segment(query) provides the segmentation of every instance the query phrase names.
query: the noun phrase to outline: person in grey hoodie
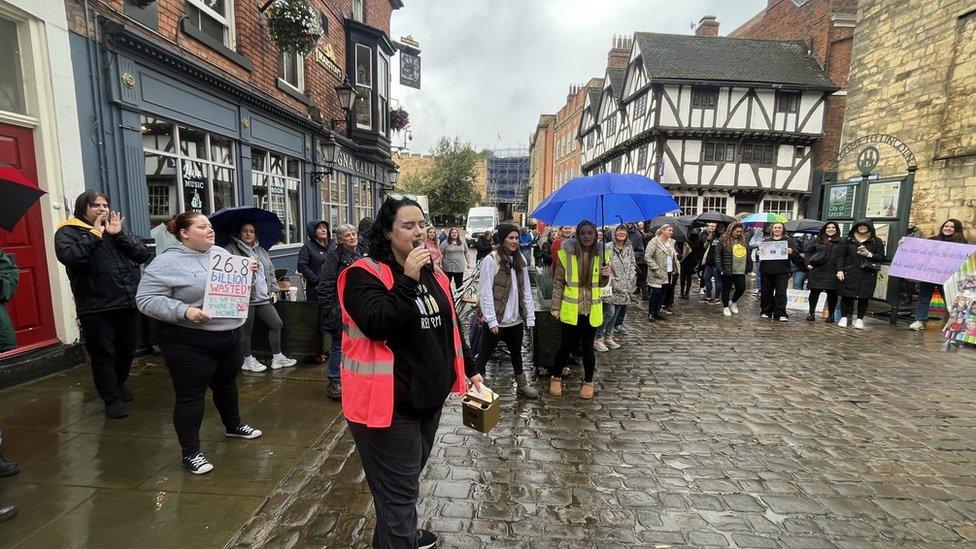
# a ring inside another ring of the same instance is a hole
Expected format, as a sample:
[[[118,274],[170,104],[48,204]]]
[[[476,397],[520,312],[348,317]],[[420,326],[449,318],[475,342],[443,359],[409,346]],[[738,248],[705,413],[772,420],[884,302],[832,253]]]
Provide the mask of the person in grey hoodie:
[[[227,251],[235,255],[250,257],[257,260],[259,265],[252,288],[248,318],[243,328],[241,340],[245,357],[240,369],[253,372],[264,372],[267,368],[254,357],[251,351],[252,346],[251,335],[256,318],[268,327],[268,336],[272,354],[271,369],[277,369],[294,366],[298,361],[286,357],[281,350],[281,335],[283,323],[274,305],[279,289],[274,272],[275,270],[269,254],[259,243],[255,227],[250,223],[243,223],[237,233],[231,237],[231,243],[227,245]]]
[[[168,230],[180,240],[180,245],[166,250],[150,263],[142,277],[136,293],[136,304],[139,311],[157,321],[158,343],[172,379],[175,395],[173,422],[182,450],[183,466],[193,474],[205,474],[214,468],[200,450],[199,432],[204,412],[204,399],[208,386],[212,390],[214,403],[225,426],[225,435],[230,438],[256,439],[262,435],[261,431],[248,425],[240,418],[236,380],[237,372],[243,358],[240,342],[241,327],[246,320],[239,318],[212,318],[203,311],[203,302],[210,271],[211,252],[229,253],[214,244],[214,232],[207,217],[197,212],[187,212],[168,222]],[[258,262],[252,261],[251,272],[258,271]]]

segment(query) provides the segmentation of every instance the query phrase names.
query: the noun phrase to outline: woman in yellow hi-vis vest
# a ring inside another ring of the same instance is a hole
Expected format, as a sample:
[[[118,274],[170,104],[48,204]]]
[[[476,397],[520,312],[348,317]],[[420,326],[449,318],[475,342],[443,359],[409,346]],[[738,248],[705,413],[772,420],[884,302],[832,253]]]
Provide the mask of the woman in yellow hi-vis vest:
[[[603,323],[602,288],[608,284],[610,271],[603,244],[597,241],[597,228],[593,222],[584,219],[577,227],[575,239],[566,239],[557,254],[557,260],[554,264],[553,293],[551,303],[551,314],[562,322],[562,329],[560,345],[550,369],[550,395],[557,396],[562,394],[561,373],[567,365],[569,353],[579,345],[583,352],[584,378],[580,393],[581,398],[591,399],[594,391],[593,380],[595,368],[594,338],[597,330]]]

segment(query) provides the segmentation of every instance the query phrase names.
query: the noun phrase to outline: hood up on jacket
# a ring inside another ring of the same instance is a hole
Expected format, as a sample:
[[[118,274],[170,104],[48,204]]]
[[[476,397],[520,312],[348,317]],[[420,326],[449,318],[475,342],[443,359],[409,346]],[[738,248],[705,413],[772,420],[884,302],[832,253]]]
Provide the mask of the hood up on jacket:
[[[836,232],[833,238],[836,239],[841,237],[840,227],[838,222],[831,220],[827,220],[824,224],[820,229],[817,234],[818,241],[822,241],[823,239],[828,238],[826,234],[826,229],[828,225],[832,224],[835,226]]]
[[[874,227],[873,222],[867,219],[860,219],[851,226],[848,237],[853,238],[857,231],[858,227],[863,226],[867,226],[869,229],[871,238],[875,238],[876,236]]]
[[[306,233],[309,241],[315,241],[315,230],[319,224],[324,224],[329,231],[329,236],[327,240],[331,241],[332,237],[331,231],[331,227],[328,221],[322,220],[314,220],[308,222],[306,226]]]

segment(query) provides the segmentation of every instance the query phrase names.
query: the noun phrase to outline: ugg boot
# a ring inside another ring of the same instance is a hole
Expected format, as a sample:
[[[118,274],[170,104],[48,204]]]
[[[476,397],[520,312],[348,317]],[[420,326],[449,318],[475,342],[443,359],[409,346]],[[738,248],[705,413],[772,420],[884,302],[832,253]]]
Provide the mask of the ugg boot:
[[[580,397],[584,399],[592,399],[594,392],[594,382],[583,382],[580,392]]]
[[[528,383],[526,374],[523,373],[516,376],[517,388],[517,394],[532,399],[538,398],[538,391]]]
[[[561,382],[561,378],[555,377],[551,377],[550,382],[549,391],[550,395],[555,396],[561,396],[562,391]]]

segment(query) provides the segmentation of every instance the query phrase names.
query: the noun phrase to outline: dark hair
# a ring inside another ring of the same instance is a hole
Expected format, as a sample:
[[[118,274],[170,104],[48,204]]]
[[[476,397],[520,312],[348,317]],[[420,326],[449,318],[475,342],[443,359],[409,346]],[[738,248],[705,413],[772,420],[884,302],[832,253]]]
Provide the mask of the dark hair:
[[[942,228],[947,223],[952,223],[955,229],[952,238],[948,241],[960,243],[966,243],[963,226],[960,220],[953,218],[949,218],[940,225],[936,235],[940,240],[942,236]]]
[[[745,235],[744,233],[738,237],[734,237],[733,236],[734,231],[741,228],[744,231],[744,227],[740,222],[735,222],[728,226],[727,230],[722,234],[721,240],[723,247],[728,250],[732,249],[733,244],[732,240],[735,238],[741,245],[746,246]]]
[[[580,230],[585,226],[591,226],[594,230],[594,236],[597,232],[597,228],[594,222],[584,219],[578,223],[575,229],[576,239],[579,249],[582,250],[582,244],[579,237]],[[598,242],[595,241],[593,245],[594,249],[597,246]]]
[[[177,240],[183,241],[180,234],[181,230],[189,229],[192,225],[195,218],[199,216],[205,217],[203,213],[191,211],[189,212],[185,212],[166,222],[166,230],[177,238]]]
[[[820,231],[819,239],[819,243],[824,246],[828,244],[831,238],[827,235],[826,230],[829,224],[835,226],[835,238],[841,238],[841,232],[840,227],[838,223],[832,220],[828,220],[823,226]]]
[[[76,198],[74,207],[73,216],[77,219],[87,222],[87,208],[93,205],[98,198],[103,198],[108,203],[110,203],[108,197],[99,191],[93,190],[86,190]]]
[[[377,213],[377,217],[367,231],[365,237],[368,242],[368,255],[377,261],[382,261],[391,265],[396,263],[391,247],[390,241],[386,233],[392,230],[397,212],[404,206],[416,206],[423,214],[423,209],[417,201],[406,197],[396,199],[389,197],[382,204]]]
[[[459,245],[463,243],[460,234],[460,230],[457,228],[451,228],[448,232],[448,238],[447,240],[449,244],[457,243]],[[457,236],[456,240],[451,238],[451,233],[457,232]]]

